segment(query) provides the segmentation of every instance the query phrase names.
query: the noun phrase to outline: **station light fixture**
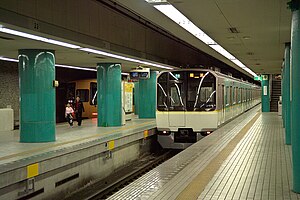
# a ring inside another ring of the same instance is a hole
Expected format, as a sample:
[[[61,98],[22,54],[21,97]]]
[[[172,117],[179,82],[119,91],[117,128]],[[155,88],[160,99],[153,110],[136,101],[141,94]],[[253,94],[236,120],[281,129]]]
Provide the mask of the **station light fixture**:
[[[0,32],[1,32],[9,34],[26,38],[43,42],[48,43],[65,47],[75,49],[81,48],[80,46],[64,42],[56,40],[43,37],[23,32],[10,29],[4,27],[0,27]]]
[[[73,66],[60,64],[55,64],[56,67],[59,67],[73,69],[81,70],[92,71],[97,71],[96,69],[84,67]],[[18,62],[18,60],[17,59],[9,58],[1,56],[0,55],[0,60],[8,61],[13,62]],[[123,72],[120,74],[125,75],[129,75],[129,73]]]
[[[178,10],[173,6],[170,4],[165,0],[144,0],[147,2],[151,4],[158,10],[169,18],[180,26],[200,40],[207,45],[234,63],[242,69],[247,72],[254,76],[254,77],[258,75],[255,75],[257,74],[247,67],[240,61],[220,45],[216,42],[208,35],[198,27],[194,24],[185,16]]]
[[[14,59],[1,56],[0,55],[0,60],[8,61],[13,62],[18,62],[18,59]]]
[[[150,62],[137,59],[133,58],[131,58],[119,55],[106,52],[99,50],[88,48],[80,48],[79,50],[87,52],[92,53],[109,57],[123,60],[133,62],[139,64],[149,65],[152,66],[164,69],[173,69],[172,67],[166,66],[163,65]]]
[[[65,65],[59,64],[55,64],[56,67],[59,67],[73,69],[83,70],[90,71],[98,71],[95,69],[82,67],[74,66]]]
[[[76,49],[87,52],[92,53],[93,53],[109,57],[132,62],[140,64],[148,65],[164,69],[174,69],[171,67],[151,62],[141,60],[124,56],[106,52],[94,49],[89,48],[85,48],[77,45],[64,42],[39,36],[19,31],[7,28],[4,27],[0,25],[0,32],[9,34],[26,38],[34,40],[52,44],[61,46],[69,48]]]

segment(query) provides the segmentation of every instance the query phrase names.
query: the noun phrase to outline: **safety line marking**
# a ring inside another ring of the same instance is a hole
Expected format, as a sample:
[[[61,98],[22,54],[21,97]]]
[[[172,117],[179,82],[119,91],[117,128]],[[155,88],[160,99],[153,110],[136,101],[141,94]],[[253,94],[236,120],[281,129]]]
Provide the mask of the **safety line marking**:
[[[226,146],[216,157],[212,159],[208,165],[195,177],[181,193],[177,196],[176,200],[184,200],[188,199],[191,200],[195,199],[196,200],[216,173],[218,171],[222,164],[232,152],[241,140],[257,120],[261,114],[262,113],[257,113],[251,120],[248,124],[244,126],[241,130]]]

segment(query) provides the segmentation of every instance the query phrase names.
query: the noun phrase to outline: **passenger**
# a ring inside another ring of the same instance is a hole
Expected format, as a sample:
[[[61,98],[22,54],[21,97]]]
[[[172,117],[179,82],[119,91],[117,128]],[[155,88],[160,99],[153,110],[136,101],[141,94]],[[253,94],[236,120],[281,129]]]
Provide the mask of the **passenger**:
[[[78,124],[78,126],[81,126],[82,120],[82,112],[85,112],[84,107],[82,101],[81,101],[79,96],[77,96],[75,101],[74,104],[75,111],[76,117]]]
[[[67,120],[71,128],[73,125],[73,119],[74,111],[72,107],[71,107],[69,103],[68,103],[66,108],[65,111],[65,117]]]

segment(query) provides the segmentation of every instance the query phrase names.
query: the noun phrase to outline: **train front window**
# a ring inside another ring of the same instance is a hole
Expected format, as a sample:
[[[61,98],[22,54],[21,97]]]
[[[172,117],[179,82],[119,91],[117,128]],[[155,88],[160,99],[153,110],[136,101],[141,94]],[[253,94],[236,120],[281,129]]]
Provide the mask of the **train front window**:
[[[170,104],[169,108],[170,110],[179,111],[185,110],[185,98],[184,81],[185,73],[183,72],[169,72],[169,94],[170,98],[169,100]]]
[[[164,73],[160,76],[159,76],[157,84],[157,109],[161,111],[166,110],[168,110],[167,96],[168,92],[167,87],[167,80],[168,78],[167,73]]]
[[[212,73],[204,71],[175,71],[171,72],[165,72],[161,74],[158,78],[157,85],[157,109],[160,111],[181,111],[185,110],[190,111],[210,111],[215,110],[216,104],[216,79]]]
[[[187,80],[188,87],[187,106],[187,110],[194,111],[211,111],[215,110],[216,106],[216,80],[214,76],[209,72],[194,72],[188,74],[188,82]]]

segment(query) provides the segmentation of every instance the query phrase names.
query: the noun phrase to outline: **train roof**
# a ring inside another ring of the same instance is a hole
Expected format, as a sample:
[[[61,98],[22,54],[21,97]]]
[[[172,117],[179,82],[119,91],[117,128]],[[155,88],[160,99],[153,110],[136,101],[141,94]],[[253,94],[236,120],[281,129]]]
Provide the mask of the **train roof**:
[[[240,79],[224,74],[220,72],[215,71],[210,69],[198,69],[192,68],[188,68],[186,69],[177,69],[165,71],[162,71],[160,74],[164,72],[168,72],[185,71],[203,71],[207,72],[207,71],[212,73],[214,76],[219,77],[220,77],[233,80],[239,82],[241,82],[245,84],[258,87],[261,87],[257,85],[244,80]]]

